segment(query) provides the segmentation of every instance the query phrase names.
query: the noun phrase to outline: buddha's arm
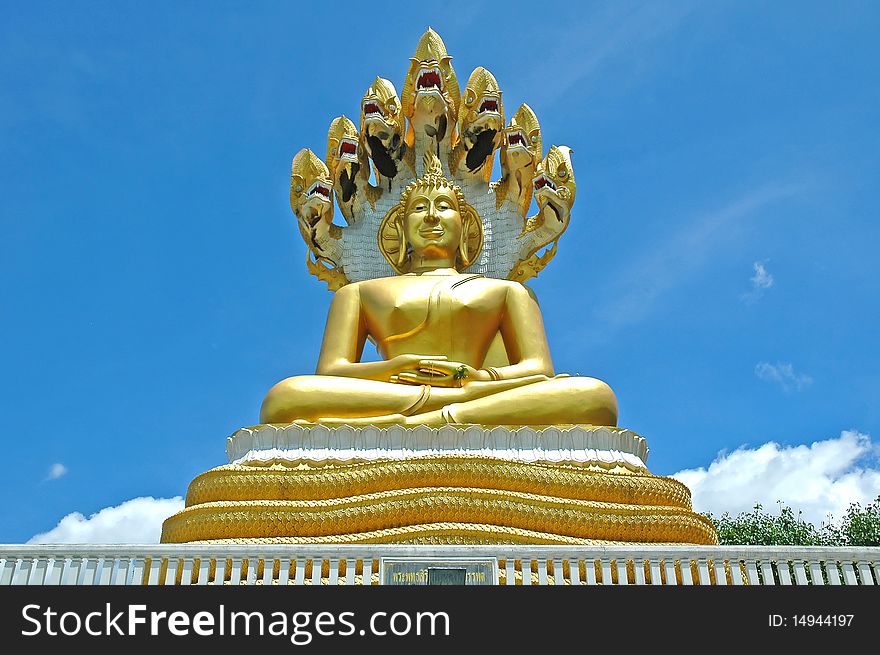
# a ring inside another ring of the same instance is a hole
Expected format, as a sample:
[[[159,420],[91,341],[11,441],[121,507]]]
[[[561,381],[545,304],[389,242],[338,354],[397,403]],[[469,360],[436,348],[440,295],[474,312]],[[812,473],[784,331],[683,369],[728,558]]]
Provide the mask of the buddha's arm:
[[[554,372],[541,314],[537,301],[525,286],[517,283],[510,285],[507,294],[504,314],[501,325],[501,332],[510,365],[493,369],[501,379],[513,379],[538,374],[553,376]]]
[[[401,355],[388,360],[373,362],[360,362],[367,335],[365,322],[362,310],[358,285],[352,284],[343,287],[336,292],[330,306],[321,349],[316,370],[317,375],[349,377],[387,382],[392,381],[392,377],[402,371],[416,369],[420,361],[434,358],[426,355]]]

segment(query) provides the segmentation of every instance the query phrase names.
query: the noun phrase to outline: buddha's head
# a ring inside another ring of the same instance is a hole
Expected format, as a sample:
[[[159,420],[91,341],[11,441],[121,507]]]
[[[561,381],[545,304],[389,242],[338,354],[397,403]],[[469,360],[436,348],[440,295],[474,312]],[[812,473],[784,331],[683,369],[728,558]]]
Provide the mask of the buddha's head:
[[[379,249],[397,273],[406,273],[420,267],[422,262],[446,261],[460,272],[472,264],[482,247],[483,241],[482,221],[474,208],[467,203],[460,188],[445,178],[437,156],[430,152],[425,156],[425,175],[406,187],[401,196],[399,204],[391,209],[385,217],[378,232]]]

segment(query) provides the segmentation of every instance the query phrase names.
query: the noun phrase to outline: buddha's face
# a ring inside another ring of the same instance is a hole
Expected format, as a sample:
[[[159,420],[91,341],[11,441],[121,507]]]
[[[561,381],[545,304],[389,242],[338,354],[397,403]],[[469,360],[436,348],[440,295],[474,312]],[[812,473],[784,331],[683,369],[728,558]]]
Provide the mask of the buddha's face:
[[[462,231],[462,219],[455,193],[448,187],[416,189],[407,201],[404,222],[404,235],[416,259],[423,254],[431,258],[448,257],[454,259],[460,244]]]

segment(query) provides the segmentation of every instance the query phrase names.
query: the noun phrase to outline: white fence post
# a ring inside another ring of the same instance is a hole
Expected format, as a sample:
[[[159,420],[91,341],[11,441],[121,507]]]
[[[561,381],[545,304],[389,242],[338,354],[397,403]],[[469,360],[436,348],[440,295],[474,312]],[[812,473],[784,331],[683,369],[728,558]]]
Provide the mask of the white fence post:
[[[51,560],[45,557],[39,557],[34,560],[27,583],[29,585],[45,585],[46,576]]]
[[[868,562],[860,561],[862,562],[858,562],[858,568],[860,579],[860,585],[869,585],[873,586],[875,584],[873,578]]]

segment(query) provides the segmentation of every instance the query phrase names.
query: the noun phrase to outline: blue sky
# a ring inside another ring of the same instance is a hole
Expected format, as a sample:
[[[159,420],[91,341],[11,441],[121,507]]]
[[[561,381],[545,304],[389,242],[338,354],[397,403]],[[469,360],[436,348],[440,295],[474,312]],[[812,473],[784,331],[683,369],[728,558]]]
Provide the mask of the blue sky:
[[[876,439],[880,432],[880,361],[878,357],[880,112],[880,10],[875,3],[655,2],[562,3],[540,12],[534,3],[468,2],[432,14],[399,4],[317,3],[304,10],[291,3],[21,3],[7,5],[0,28],[0,330],[0,413],[7,464],[0,480],[0,542],[19,542],[50,529],[71,511],[88,515],[136,497],[179,497],[195,474],[225,462],[225,436],[256,421],[262,395],[280,378],[313,371],[331,293],[304,271],[305,251],[287,201],[290,158],[303,146],[323,155],[328,122],[341,113],[356,117],[362,94],[377,73],[400,85],[417,40],[429,24],[443,36],[461,81],[479,64],[496,74],[509,112],[527,101],[541,120],[544,142],[572,146],[579,190],[571,224],[552,263],[532,285],[541,300],[556,368],[606,380],[619,395],[622,424],[648,438],[652,472],[665,475],[725,462],[730,452],[760,454],[768,442],[791,463],[799,453],[821,453],[846,465],[822,469],[830,497],[857,486],[859,499],[880,494]],[[755,480],[739,494],[746,508],[761,495]]]

